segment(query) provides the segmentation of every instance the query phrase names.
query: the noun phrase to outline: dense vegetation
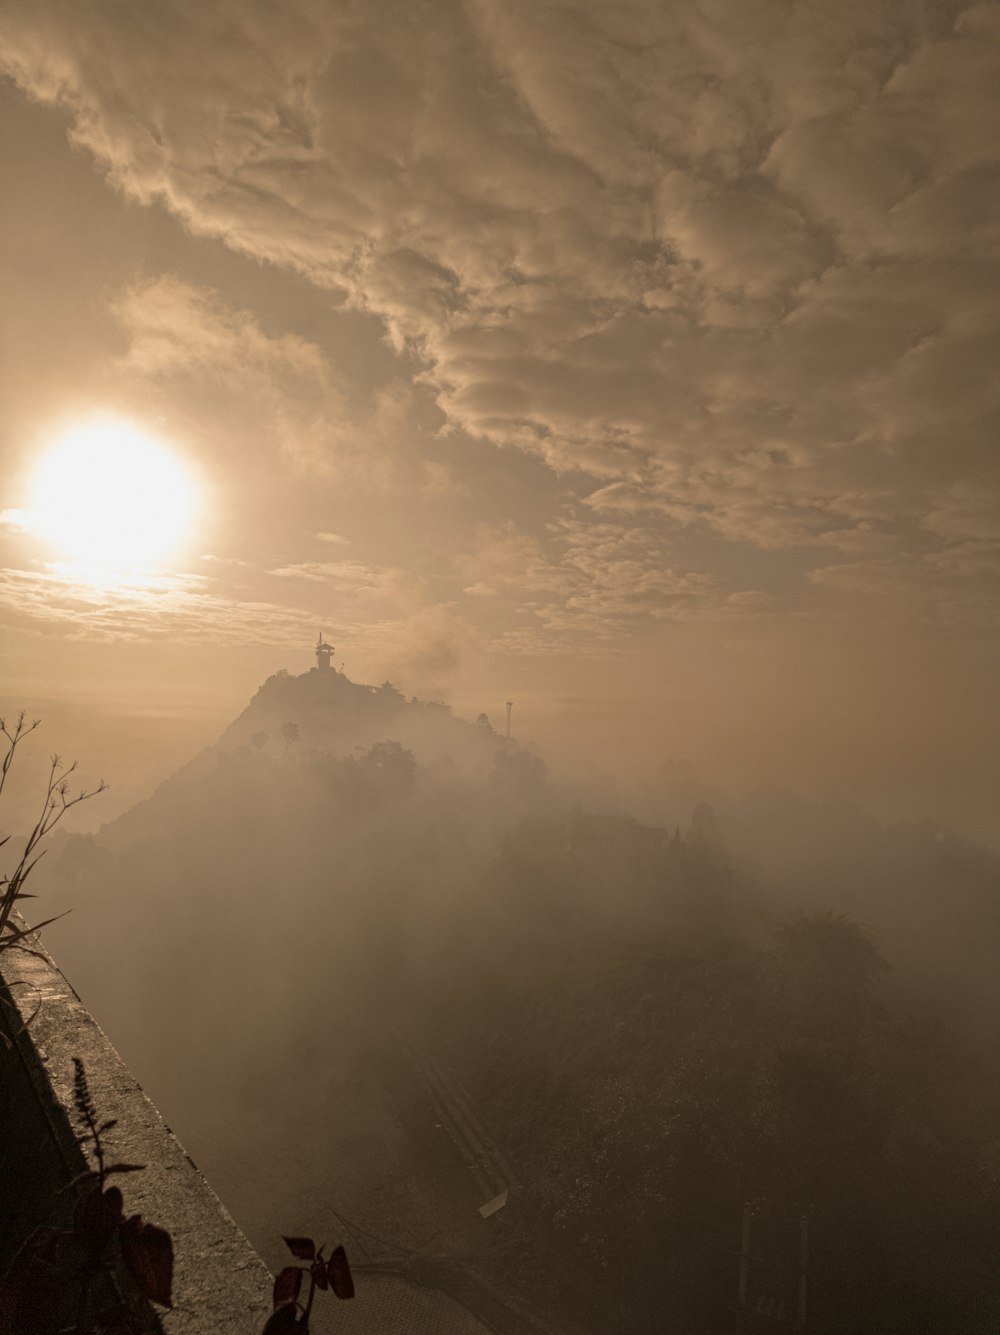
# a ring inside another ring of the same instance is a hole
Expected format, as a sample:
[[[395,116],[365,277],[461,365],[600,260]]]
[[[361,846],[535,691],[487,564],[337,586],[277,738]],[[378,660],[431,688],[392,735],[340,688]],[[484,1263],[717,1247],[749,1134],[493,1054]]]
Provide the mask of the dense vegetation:
[[[797,1313],[801,1216],[808,1216],[808,1311],[818,1329],[843,1332],[976,1331],[993,1328],[1000,1310],[995,1251],[1000,1225],[996,1081],[938,1025],[894,1017],[882,1002],[883,958],[865,931],[845,919],[822,917],[782,923],[766,950],[732,939],[684,947],[666,933],[643,940],[609,940],[603,932],[541,937],[522,950],[518,980],[491,979],[470,1006],[469,976],[441,1013],[455,1055],[519,1164],[525,1193],[499,1241],[501,1266],[513,1267],[597,1331],[723,1331],[736,1296],[742,1209],[749,1203],[755,1215],[747,1295],[751,1306]]]

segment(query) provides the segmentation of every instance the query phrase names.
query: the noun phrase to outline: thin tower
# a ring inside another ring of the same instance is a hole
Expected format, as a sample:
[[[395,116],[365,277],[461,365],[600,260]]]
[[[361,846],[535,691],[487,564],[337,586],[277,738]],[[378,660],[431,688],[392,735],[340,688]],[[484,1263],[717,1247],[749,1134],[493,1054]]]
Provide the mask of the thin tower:
[[[508,742],[511,738],[511,714],[513,706],[513,701],[509,700],[506,703],[506,739]]]

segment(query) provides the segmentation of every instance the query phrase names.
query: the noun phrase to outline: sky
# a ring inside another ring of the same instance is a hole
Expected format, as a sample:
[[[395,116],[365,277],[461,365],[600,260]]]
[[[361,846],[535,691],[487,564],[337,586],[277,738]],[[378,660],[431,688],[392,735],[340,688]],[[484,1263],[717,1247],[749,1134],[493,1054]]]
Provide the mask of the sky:
[[[933,816],[996,843],[1000,774],[1000,456],[997,451],[1000,284],[1000,4],[826,0],[459,0],[257,1],[8,0],[0,10],[0,629],[0,699],[45,715],[48,745],[77,748],[125,805],[219,731],[270,671],[306,671],[320,629],[349,675],[501,718],[511,697],[517,734],[571,758],[622,772],[683,755],[722,788],[782,783],[853,798],[888,816]],[[167,447],[193,480],[198,513],[168,557],[94,573],[31,522],[33,470],[65,432],[94,421],[123,421]]]

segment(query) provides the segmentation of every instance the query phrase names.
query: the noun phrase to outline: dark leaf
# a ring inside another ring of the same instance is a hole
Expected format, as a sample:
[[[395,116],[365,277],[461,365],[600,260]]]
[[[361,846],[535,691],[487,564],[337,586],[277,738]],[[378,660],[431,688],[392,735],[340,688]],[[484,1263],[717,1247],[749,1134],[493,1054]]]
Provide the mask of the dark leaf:
[[[23,929],[15,930],[8,928],[8,934],[3,938],[5,947],[9,947],[22,939],[39,931],[43,928],[57,921],[71,910],[67,911],[36,924],[30,925]]]
[[[289,1302],[293,1303],[297,1300],[301,1286],[303,1271],[298,1267],[286,1267],[278,1275],[275,1280],[273,1290],[273,1304],[276,1309]]]
[[[100,1313],[97,1319],[96,1335],[143,1335],[144,1328],[139,1315],[135,1308],[121,1304]]]
[[[12,948],[40,960],[44,963],[51,965],[51,959],[42,951],[32,949],[21,944],[14,944]],[[4,948],[9,944],[5,941],[0,943]],[[20,1032],[24,1032],[24,1027],[23,1025]]]
[[[64,1282],[58,1273],[59,1249],[72,1235],[65,1230],[46,1227],[35,1230],[20,1249],[0,1282],[0,1335],[46,1335],[49,1331],[59,1328]]]
[[[111,1129],[117,1125],[118,1118],[113,1118],[105,1121],[98,1128],[98,1132],[103,1133]]]
[[[123,1199],[120,1191],[113,1187],[102,1193],[95,1184],[79,1200],[74,1212],[74,1227],[76,1234],[94,1258],[101,1257],[121,1221],[123,1210]]]
[[[284,1236],[283,1239],[291,1252],[296,1258],[312,1261],[316,1255],[315,1243],[312,1239],[304,1237],[292,1237]]]
[[[102,1195],[95,1185],[78,1199],[73,1212],[73,1228],[78,1238],[90,1245],[100,1245],[100,1234],[106,1229],[106,1208]]]
[[[131,1164],[125,1163],[116,1163],[105,1169],[105,1177],[115,1174],[122,1174],[145,1170],[146,1165]]]
[[[286,1304],[274,1312],[268,1320],[261,1334],[264,1335],[307,1335],[308,1328],[297,1320],[295,1304]]]
[[[171,1292],[173,1269],[173,1248],[171,1236],[166,1230],[144,1222],[139,1215],[133,1215],[121,1227],[120,1237],[123,1260],[146,1297],[166,1307],[172,1306]]]
[[[319,1258],[312,1266],[310,1270],[311,1275],[314,1281],[319,1288],[324,1291],[328,1290],[329,1284],[326,1267],[326,1262]]]
[[[349,1299],[354,1297],[354,1285],[345,1251],[343,1246],[337,1246],[334,1250],[327,1264],[327,1269],[331,1286],[336,1296],[340,1299]]]

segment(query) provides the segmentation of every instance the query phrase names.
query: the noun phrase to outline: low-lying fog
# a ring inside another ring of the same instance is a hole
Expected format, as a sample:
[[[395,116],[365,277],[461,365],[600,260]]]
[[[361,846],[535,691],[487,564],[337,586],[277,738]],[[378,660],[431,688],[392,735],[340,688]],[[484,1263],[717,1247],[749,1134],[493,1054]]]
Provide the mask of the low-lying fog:
[[[821,1328],[845,1331],[984,1330],[1000,1316],[994,1241],[1000,1230],[1000,988],[994,963],[1000,938],[1000,859],[931,822],[880,822],[857,807],[770,788],[737,797],[703,785],[692,763],[672,758],[612,783],[506,737],[504,719],[475,721],[319,670],[270,678],[241,717],[146,800],[93,834],[63,833],[36,874],[46,911],[75,910],[44,934],[47,945],[249,1236],[274,1266],[277,1237],[332,1218],[370,1258],[419,1250],[473,1264],[559,1321],[598,1332],[717,1331],[731,1321],[744,1206],[757,1211],[748,1299],[764,1315],[797,1310],[802,1217],[810,1217],[809,1306]],[[477,1208],[504,1189],[509,1203],[485,1220]]]

